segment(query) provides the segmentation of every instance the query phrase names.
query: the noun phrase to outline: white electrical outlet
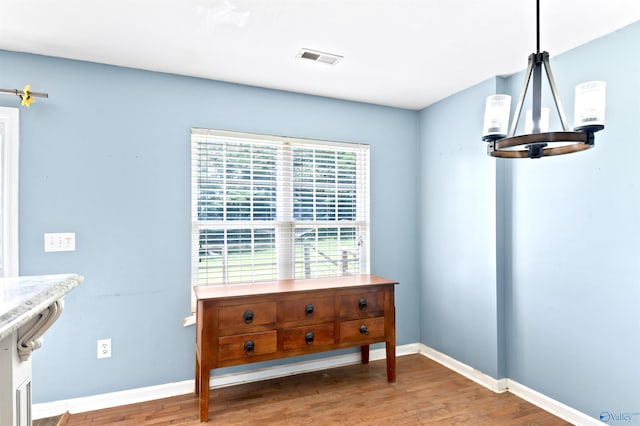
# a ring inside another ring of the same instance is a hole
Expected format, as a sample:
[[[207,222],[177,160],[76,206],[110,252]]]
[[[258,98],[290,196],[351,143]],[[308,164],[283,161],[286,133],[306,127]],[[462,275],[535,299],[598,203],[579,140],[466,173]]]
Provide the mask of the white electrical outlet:
[[[106,358],[110,358],[111,356],[112,350],[111,343],[111,339],[102,339],[97,341],[97,358],[99,359]]]
[[[75,233],[44,233],[44,251],[48,252],[75,251]]]

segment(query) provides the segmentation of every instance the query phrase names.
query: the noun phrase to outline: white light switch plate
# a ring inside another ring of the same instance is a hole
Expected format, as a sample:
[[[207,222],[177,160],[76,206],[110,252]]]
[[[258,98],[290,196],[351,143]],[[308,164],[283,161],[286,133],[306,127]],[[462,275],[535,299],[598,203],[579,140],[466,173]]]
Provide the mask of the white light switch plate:
[[[44,233],[44,251],[48,252],[75,251],[75,233]]]

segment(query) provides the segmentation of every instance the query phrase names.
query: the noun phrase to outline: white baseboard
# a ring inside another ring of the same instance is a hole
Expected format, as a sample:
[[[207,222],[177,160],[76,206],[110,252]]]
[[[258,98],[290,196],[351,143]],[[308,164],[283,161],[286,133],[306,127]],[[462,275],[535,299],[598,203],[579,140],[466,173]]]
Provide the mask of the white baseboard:
[[[66,412],[77,413],[102,409],[123,405],[137,403],[186,394],[194,391],[195,385],[194,379],[179,382],[96,395],[43,403],[34,404],[32,410],[33,419],[37,419],[60,415]],[[316,360],[299,362],[278,366],[216,376],[212,376],[210,382],[211,388],[219,388],[257,381],[265,380],[360,363],[360,352],[351,354],[329,357]],[[419,353],[419,344],[396,346],[396,355],[400,356]],[[370,361],[386,359],[386,353],[384,348],[370,350]]]
[[[589,416],[510,379],[496,379],[423,344],[415,343],[396,347],[396,356],[401,356],[419,353],[431,359],[481,385],[497,393],[508,391],[525,400],[573,424],[587,426],[605,424]],[[148,401],[191,393],[195,386],[194,379],[179,382],[58,401],[34,404],[32,410],[33,419],[37,419],[69,413],[77,413]],[[211,377],[211,388],[220,388],[240,384],[265,380],[360,363],[360,353],[349,354],[283,365]],[[386,355],[384,348],[370,350],[370,361],[385,359]]]
[[[507,379],[509,392],[575,425],[586,426],[606,425],[606,424],[573,408],[552,399],[511,379]]]
[[[158,399],[185,394],[193,391],[195,385],[194,380],[188,380],[186,381],[166,384],[146,387],[122,391],[56,401],[32,404],[32,416],[34,420],[49,417],[61,415],[67,412],[72,413],[77,413],[108,408]]]
[[[497,379],[487,375],[438,351],[422,344],[419,344],[421,354],[464,376],[485,387],[498,393],[507,391],[537,406],[542,409],[575,425],[585,426],[606,425],[606,424],[571,407],[550,398],[545,395],[507,378]]]
[[[497,393],[501,393],[507,391],[507,379],[496,379],[474,368],[467,365],[423,344],[419,344],[419,353],[431,359],[481,385]]]

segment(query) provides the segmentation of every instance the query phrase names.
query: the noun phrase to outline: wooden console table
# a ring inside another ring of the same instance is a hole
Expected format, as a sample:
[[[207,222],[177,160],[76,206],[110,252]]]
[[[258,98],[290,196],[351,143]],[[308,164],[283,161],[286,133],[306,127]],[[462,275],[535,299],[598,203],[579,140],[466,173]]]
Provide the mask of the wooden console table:
[[[211,369],[357,346],[361,347],[361,363],[368,363],[370,343],[386,342],[386,365],[388,382],[395,382],[396,359],[395,354],[395,321],[394,288],[397,282],[371,275],[357,275],[325,278],[293,280],[282,280],[264,283],[217,286],[196,286],[195,291],[197,298],[196,331],[195,391],[199,398],[200,421],[208,421],[210,376]]]

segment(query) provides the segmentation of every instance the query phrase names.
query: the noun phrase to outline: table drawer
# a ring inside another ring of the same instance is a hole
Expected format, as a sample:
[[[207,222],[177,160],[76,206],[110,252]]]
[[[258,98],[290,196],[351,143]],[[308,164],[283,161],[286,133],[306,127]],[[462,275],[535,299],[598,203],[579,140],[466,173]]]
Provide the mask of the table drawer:
[[[277,330],[262,332],[220,337],[218,340],[219,344],[218,359],[220,361],[248,358],[255,356],[270,354],[277,352]]]
[[[334,330],[334,324],[332,323],[319,325],[293,328],[281,331],[282,337],[283,350],[287,351],[294,350],[303,350],[306,348],[317,346],[331,345],[335,343]]]
[[[254,303],[232,306],[224,306],[219,308],[218,315],[219,328],[222,330],[227,329],[235,329],[250,328],[251,326],[273,324],[276,320],[276,302],[266,302],[264,303]]]
[[[385,336],[385,324],[384,317],[377,317],[373,318],[369,318],[340,322],[340,339],[341,343],[350,342],[356,342],[362,340],[368,340]]]
[[[350,316],[365,316],[374,313],[380,313],[384,311],[384,291],[380,290],[373,291],[366,291],[339,296],[339,312],[341,317]]]
[[[292,300],[285,300],[278,302],[277,315],[278,322],[283,323],[295,321],[313,320],[318,321],[326,321],[334,320],[336,316],[335,311],[335,298],[332,296],[310,296]]]

